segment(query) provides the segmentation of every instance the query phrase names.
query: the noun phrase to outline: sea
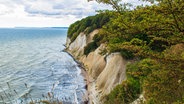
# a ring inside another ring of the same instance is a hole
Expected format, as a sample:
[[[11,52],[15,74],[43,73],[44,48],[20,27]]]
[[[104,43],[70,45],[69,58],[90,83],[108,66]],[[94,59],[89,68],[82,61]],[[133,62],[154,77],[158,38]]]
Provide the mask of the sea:
[[[69,54],[64,51],[65,47],[64,45],[66,42],[67,32],[68,28],[64,27],[50,27],[46,28],[0,28],[0,104],[28,104],[33,101],[33,102],[48,101],[52,102],[55,101],[59,102],[61,101],[65,104],[81,104],[85,101],[86,89],[86,84],[83,76],[81,73],[81,69],[78,64]]]

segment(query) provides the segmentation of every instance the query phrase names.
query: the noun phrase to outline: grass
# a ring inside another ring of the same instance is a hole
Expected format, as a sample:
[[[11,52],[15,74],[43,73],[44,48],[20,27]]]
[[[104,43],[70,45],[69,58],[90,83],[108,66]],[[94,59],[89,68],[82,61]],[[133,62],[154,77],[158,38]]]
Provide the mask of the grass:
[[[19,98],[19,96],[18,92],[14,89],[12,89],[8,81],[7,83],[8,87],[8,91],[5,91],[1,85],[0,88],[0,89],[3,93],[3,95],[0,95],[0,103],[5,104],[9,103],[10,104],[14,104],[13,100],[14,102],[15,100],[17,104],[17,102],[15,98],[14,98],[15,96],[20,99],[21,103],[23,103],[23,99],[21,98]],[[53,94],[54,96],[53,92],[48,92],[47,95],[42,94],[42,98],[44,99],[37,100],[33,100],[33,99],[30,93],[27,94],[29,100],[30,98],[30,100],[29,104],[62,104],[62,101],[61,101],[57,98],[54,97]],[[25,86],[27,90],[28,88],[28,86],[25,82]]]

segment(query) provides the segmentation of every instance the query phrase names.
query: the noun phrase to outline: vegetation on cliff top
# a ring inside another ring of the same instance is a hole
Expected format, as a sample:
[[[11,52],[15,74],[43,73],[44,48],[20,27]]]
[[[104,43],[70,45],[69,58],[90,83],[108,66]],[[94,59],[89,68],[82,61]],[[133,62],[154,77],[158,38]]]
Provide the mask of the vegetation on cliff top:
[[[115,10],[114,12],[105,11],[105,15],[111,18],[109,22],[102,25],[98,28],[103,27],[94,39],[95,40],[93,44],[91,43],[87,50],[90,50],[86,53],[89,53],[92,49],[90,47],[94,48],[93,45],[99,45],[99,43],[103,43],[107,44],[107,52],[121,52],[123,57],[129,59],[133,59],[137,61],[134,63],[130,63],[127,67],[127,80],[122,82],[122,84],[118,85],[110,94],[105,97],[105,104],[111,104],[115,103],[120,104],[125,104],[130,103],[137,99],[142,93],[146,100],[145,104],[146,103],[151,104],[159,104],[184,103],[184,38],[184,4],[183,0],[144,0],[152,2],[157,1],[157,3],[149,6],[138,6],[132,10],[128,9],[127,5],[122,5],[118,2],[122,0],[98,0],[96,1],[112,5]],[[83,29],[80,29],[82,23],[78,21],[69,28],[69,32],[68,36],[73,40],[72,37],[84,30],[90,26],[84,25]],[[76,24],[80,24],[79,28]],[[91,27],[93,24],[97,24],[92,22]],[[95,18],[94,16],[89,18]]]
[[[68,35],[67,35],[71,40],[73,42],[81,32],[85,32],[87,34],[91,32],[96,29],[100,28],[108,22],[109,22],[110,18],[109,15],[107,15],[104,13],[100,14],[98,14],[94,16],[90,16],[81,20],[82,21],[78,21],[74,23],[71,25],[70,26],[68,30]]]

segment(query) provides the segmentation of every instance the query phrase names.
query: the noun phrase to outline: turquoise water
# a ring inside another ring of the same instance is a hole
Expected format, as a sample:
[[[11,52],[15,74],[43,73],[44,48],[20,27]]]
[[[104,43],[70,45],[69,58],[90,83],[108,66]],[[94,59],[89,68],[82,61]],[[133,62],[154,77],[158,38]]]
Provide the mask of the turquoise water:
[[[1,28],[0,31],[0,104],[7,103],[18,104],[22,103],[23,104],[27,104],[30,100],[49,99],[48,93],[52,94],[52,97],[60,100],[64,102],[73,103],[82,103],[83,99],[86,92],[84,79],[82,75],[81,76],[81,71],[77,64],[72,57],[63,51],[64,47],[63,45],[66,41],[67,28],[8,28],[10,29],[5,28]]]

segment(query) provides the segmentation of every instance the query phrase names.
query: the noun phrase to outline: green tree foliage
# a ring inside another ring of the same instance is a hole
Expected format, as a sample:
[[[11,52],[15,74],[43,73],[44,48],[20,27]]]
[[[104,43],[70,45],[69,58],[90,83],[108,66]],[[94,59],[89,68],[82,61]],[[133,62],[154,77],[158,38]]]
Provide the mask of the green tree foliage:
[[[94,16],[90,16],[81,20],[82,21],[78,21],[70,25],[69,30],[68,28],[68,33],[67,37],[68,37],[72,40],[70,41],[74,41],[81,32],[85,32],[87,34],[91,32],[95,29],[102,28],[102,26],[106,24],[110,19],[110,15],[109,15],[105,13],[100,13],[102,14],[98,14]]]
[[[101,29],[99,33],[101,34],[96,34],[93,38],[93,42],[86,44],[88,45],[84,47],[84,54],[87,55],[91,52],[98,48],[100,45],[101,44],[100,40],[101,42],[104,37],[104,35],[102,35],[102,31],[103,32]]]
[[[163,104],[180,103],[184,103],[184,52],[184,4],[183,0],[144,0],[154,3],[153,5],[143,7],[139,6],[133,10],[128,10],[126,9],[118,11],[115,7],[116,10],[113,14],[114,16],[103,28],[102,32],[98,33],[104,38],[100,39],[98,43],[106,43],[108,47],[108,52],[121,52],[123,57],[130,59],[134,58],[139,60],[133,64],[130,64],[127,69],[127,80],[123,82],[124,83],[119,85],[108,95],[107,95],[105,104],[109,102],[109,104],[115,104],[113,103],[122,104],[126,104],[131,102],[137,98],[140,93],[142,93],[146,99],[146,103],[153,104]],[[121,6],[119,4],[119,0],[99,0],[99,2],[109,4],[113,6],[112,1],[116,1],[117,6]]]
[[[121,0],[96,0],[97,2],[107,4],[112,5],[113,8],[119,12],[121,11],[121,7],[119,3]]]
[[[109,5],[111,5],[113,9],[115,9],[117,13],[120,13],[121,15],[122,11],[127,11],[129,7],[133,6],[129,3],[124,3],[120,2],[123,0],[95,0],[99,3],[103,3]]]
[[[121,83],[123,84],[121,84],[116,86],[112,92],[107,96],[105,97],[106,99],[104,103],[105,104],[127,104],[133,102],[138,96],[139,98],[140,90],[140,84],[138,80],[134,78],[130,77],[128,77],[130,78],[125,81]]]
[[[147,103],[160,104],[168,104],[180,102],[180,103],[184,103],[184,81],[182,81],[184,78],[184,71],[179,68],[174,64],[170,63],[169,65],[164,65],[169,63],[159,63],[160,65],[159,69],[155,70],[150,74],[147,77],[144,81],[143,88],[145,92],[145,94],[144,95],[147,100]]]
[[[110,50],[117,50],[112,48],[115,48],[111,46],[117,46],[121,47],[117,49],[121,50],[120,49],[130,48],[133,45],[129,42],[135,38],[140,39],[143,43],[145,43],[140,46],[136,46],[135,50],[131,50],[135,52],[136,51],[139,55],[140,53],[138,52],[143,52],[146,54],[147,51],[150,50],[154,52],[161,52],[172,45],[174,45],[178,43],[183,43],[184,41],[184,36],[183,29],[178,28],[177,23],[175,23],[174,16],[173,18],[172,13],[162,10],[163,7],[159,5],[156,5],[144,7],[137,7],[135,10],[131,11],[124,11],[122,15],[121,14],[117,14],[116,18],[112,19],[104,28],[106,36],[106,40],[109,44]],[[178,14],[178,17],[183,17],[184,11],[179,9],[180,10],[180,14]],[[183,6],[184,8],[183,3],[179,3]],[[178,27],[183,27],[181,23],[180,22],[181,26]],[[127,44],[129,44],[129,48],[128,45]],[[160,11],[165,11],[163,12]],[[127,42],[126,44],[124,43]]]
[[[95,16],[91,16],[76,22],[69,27],[68,36],[73,42],[76,38],[80,32],[84,32],[89,33],[97,28],[102,28],[98,34],[94,36],[94,41],[86,46],[84,52],[87,55],[92,51],[96,49],[101,43],[105,43],[107,46],[107,53],[120,52],[124,58],[129,59],[133,59],[133,58],[137,61],[128,65],[126,74],[127,76],[127,80],[123,81],[122,84],[118,85],[110,94],[105,97],[105,104],[127,104],[132,102],[139,97],[141,93],[143,94],[148,104],[169,104],[173,103],[180,104],[184,103],[184,36],[184,4],[183,0],[141,0],[150,2],[154,4],[153,5],[142,7],[144,6],[138,6],[132,10],[128,9],[130,5],[124,4],[120,4],[121,0],[96,0],[97,2],[111,5],[116,11],[105,11]]]
[[[146,104],[169,104],[173,103],[180,104],[184,103],[184,81],[182,81],[184,78],[184,70],[180,70],[184,67],[182,63],[178,64],[174,63],[171,63],[167,61],[157,60],[147,58],[133,64],[129,64],[127,67],[127,80],[122,82],[124,83],[119,85],[106,97],[106,102],[104,103],[111,102],[108,104],[114,104],[112,103],[119,102],[116,104],[127,104],[132,102],[137,98],[138,98],[140,93],[144,91],[144,96],[146,99]],[[124,90],[127,89],[129,90]]]
[[[92,42],[90,43],[86,46],[84,48],[84,54],[87,55],[91,52],[95,50],[98,46],[97,45],[95,42]]]

